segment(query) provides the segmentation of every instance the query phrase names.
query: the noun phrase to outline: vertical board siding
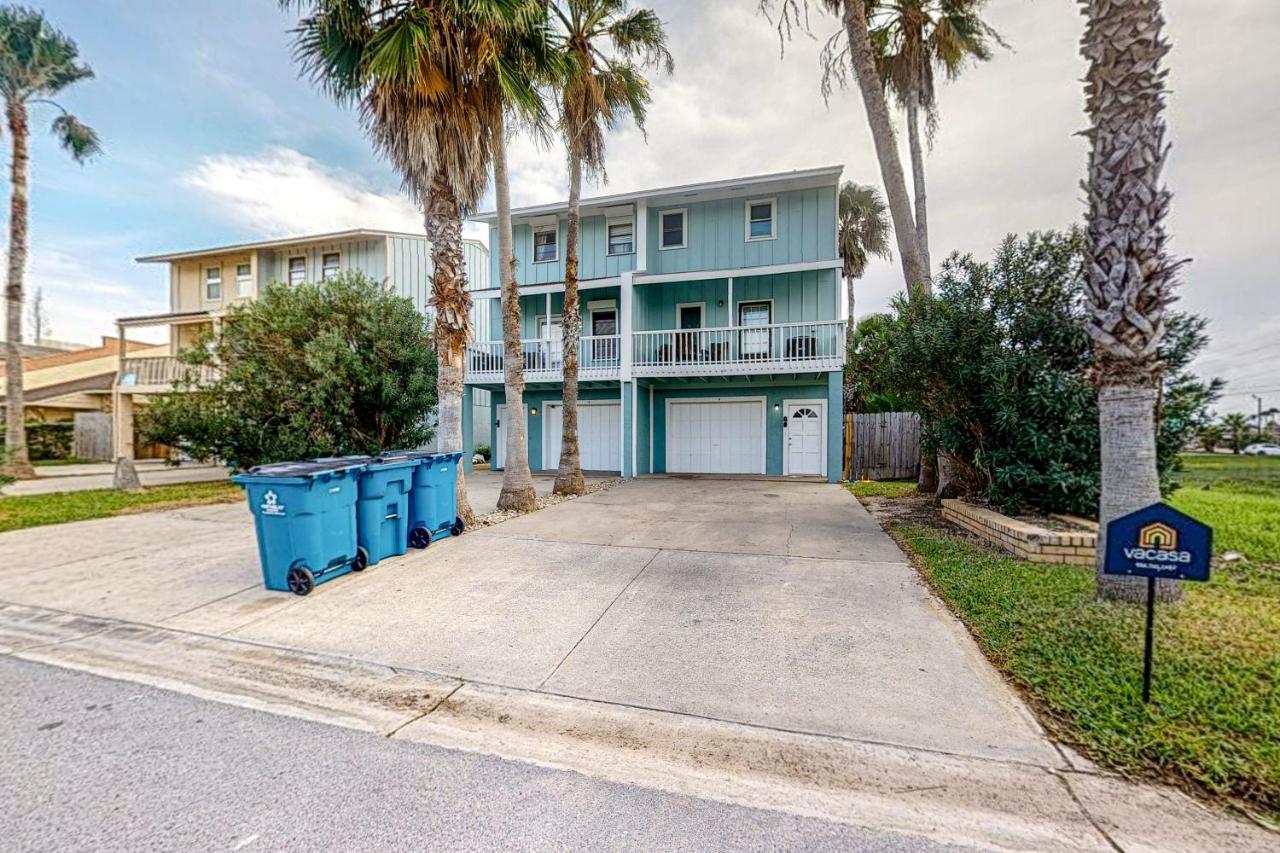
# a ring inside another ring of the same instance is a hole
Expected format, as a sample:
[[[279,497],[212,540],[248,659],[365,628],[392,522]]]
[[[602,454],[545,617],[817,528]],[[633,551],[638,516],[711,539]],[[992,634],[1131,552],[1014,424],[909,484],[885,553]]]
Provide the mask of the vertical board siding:
[[[605,216],[584,216],[581,221],[579,240],[579,280],[615,277],[635,268],[635,254],[607,255],[607,225]],[[519,286],[558,283],[564,280],[567,233],[567,219],[560,218],[558,222],[558,258],[556,262],[532,263],[533,229],[529,224],[513,224],[513,252],[516,262],[516,278]],[[497,255],[497,226],[490,226],[490,240],[493,256],[489,264],[493,286],[500,282]]]
[[[887,413],[858,413],[853,416],[854,424],[852,478],[870,480],[913,479],[917,476],[920,457],[920,419],[918,414],[906,412]]]
[[[468,290],[485,290],[491,286],[489,251],[484,245],[476,241],[466,240],[463,245],[464,260]]]
[[[377,282],[385,282],[387,277],[385,249],[382,238],[305,245],[294,248],[286,247],[260,251],[259,259],[259,285],[288,281],[288,259],[301,256],[306,258],[306,280],[312,282],[321,279],[323,254],[334,252],[340,253],[340,269],[345,270],[358,270]]]
[[[431,294],[431,279],[433,268],[430,256],[430,245],[425,237],[409,236],[387,236],[384,252],[390,265],[386,275],[386,282],[393,291],[412,300],[415,306],[425,316],[429,316],[428,300]]]
[[[839,313],[838,270],[812,270],[778,275],[734,277],[734,307],[727,305],[728,288],[726,279],[658,284],[638,284],[635,291],[635,321],[637,331],[673,329],[677,326],[676,306],[685,303],[705,303],[704,327],[721,327],[731,325],[738,303],[765,300],[773,300],[773,323],[807,322],[838,319]]]

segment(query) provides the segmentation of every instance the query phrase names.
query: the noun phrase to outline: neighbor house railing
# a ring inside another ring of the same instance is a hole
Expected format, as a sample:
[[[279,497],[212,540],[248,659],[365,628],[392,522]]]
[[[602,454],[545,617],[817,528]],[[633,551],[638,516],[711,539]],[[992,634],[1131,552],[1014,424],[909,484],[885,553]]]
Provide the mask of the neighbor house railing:
[[[844,321],[819,321],[747,326],[676,330],[641,331],[633,333],[633,364],[636,375],[690,375],[779,370],[812,371],[841,369],[845,355]]]
[[[617,378],[621,362],[621,337],[617,335],[582,336],[579,346],[579,377],[585,379]],[[564,347],[561,338],[544,338],[521,340],[525,381],[559,381],[563,376]],[[503,341],[480,341],[469,343],[466,348],[466,381],[485,381],[499,382],[503,380],[505,360]]]
[[[208,365],[192,366],[174,357],[161,356],[125,358],[118,379],[118,386],[123,387],[168,387],[191,372],[200,384],[206,384],[217,380],[218,374],[216,368]]]

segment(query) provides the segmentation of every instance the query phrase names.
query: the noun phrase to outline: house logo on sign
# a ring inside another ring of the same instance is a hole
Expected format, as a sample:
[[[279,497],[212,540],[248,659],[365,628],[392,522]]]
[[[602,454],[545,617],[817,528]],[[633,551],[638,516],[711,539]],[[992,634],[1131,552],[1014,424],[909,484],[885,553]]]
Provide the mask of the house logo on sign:
[[[284,505],[279,503],[277,494],[274,491],[270,490],[265,493],[263,503],[260,505],[261,515],[282,516],[286,514]]]
[[[1157,522],[1147,525],[1140,530],[1138,543],[1140,547],[1147,548],[1173,551],[1177,550],[1177,530],[1165,524]]]

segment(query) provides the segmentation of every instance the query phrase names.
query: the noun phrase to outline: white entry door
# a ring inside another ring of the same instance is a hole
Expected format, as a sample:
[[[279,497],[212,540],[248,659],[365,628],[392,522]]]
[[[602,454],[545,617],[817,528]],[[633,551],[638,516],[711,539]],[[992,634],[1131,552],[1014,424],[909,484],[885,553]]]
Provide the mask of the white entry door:
[[[788,475],[802,475],[821,476],[825,474],[825,403],[811,402],[788,403],[786,407],[786,425],[784,429],[784,448],[786,463],[784,473]]]
[[[669,400],[667,406],[666,452],[667,471],[673,473],[734,473],[763,474],[765,462],[765,401],[757,399],[720,399],[716,400]]]
[[[621,471],[621,403],[613,401],[580,401],[578,407],[579,452],[581,469],[588,471]],[[546,416],[543,426],[543,467],[547,470],[558,470],[562,449],[563,427],[563,404],[558,402],[546,404],[544,409]]]
[[[507,408],[506,404],[498,404],[495,408],[497,427],[494,433],[493,445],[491,449],[494,468],[504,468],[506,448],[506,416]],[[528,435],[528,411],[526,407],[526,430],[524,434]]]

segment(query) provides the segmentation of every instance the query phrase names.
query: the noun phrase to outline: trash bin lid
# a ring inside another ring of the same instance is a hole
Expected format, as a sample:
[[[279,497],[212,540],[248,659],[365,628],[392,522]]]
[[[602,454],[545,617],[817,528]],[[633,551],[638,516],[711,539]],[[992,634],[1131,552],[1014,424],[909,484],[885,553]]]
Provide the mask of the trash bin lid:
[[[336,463],[367,464],[372,461],[373,457],[361,454],[355,454],[351,455],[327,457],[321,457],[311,460],[312,462],[325,464],[332,463]]]
[[[362,467],[366,462],[348,459],[332,459],[307,462],[286,462],[266,464],[251,468],[246,474],[251,477],[284,478],[298,478],[315,476],[336,471]]]
[[[413,459],[426,459],[433,456],[435,452],[425,450],[404,448],[406,449],[396,449],[386,450],[379,454],[380,457],[401,457]]]

